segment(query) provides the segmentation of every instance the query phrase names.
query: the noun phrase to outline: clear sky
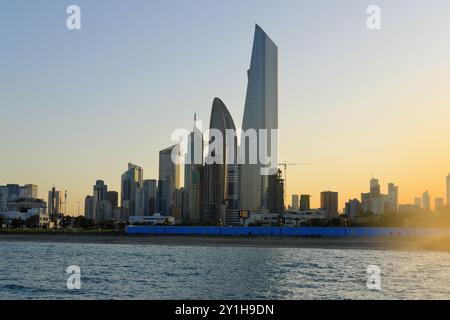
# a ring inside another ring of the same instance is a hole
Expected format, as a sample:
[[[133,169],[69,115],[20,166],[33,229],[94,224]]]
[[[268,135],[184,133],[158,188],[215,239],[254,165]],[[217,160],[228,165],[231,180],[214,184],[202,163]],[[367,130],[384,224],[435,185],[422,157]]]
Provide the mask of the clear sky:
[[[371,174],[379,178],[385,193],[388,181],[399,185],[400,203],[410,202],[428,188],[432,197],[445,195],[445,177],[450,170],[450,39],[450,4],[448,0],[346,1],[230,0],[126,1],[0,0],[0,183],[38,183],[40,196],[44,198],[53,184],[60,190],[68,190],[68,210],[76,214],[78,200],[83,213],[84,196],[91,192],[95,179],[104,179],[110,189],[120,191],[120,176],[130,160],[144,167],[144,178],[157,178],[158,151],[170,145],[170,133],[177,128],[191,128],[194,112],[208,124],[213,97],[219,96],[230,110],[237,126],[241,126],[254,28],[257,22],[279,47],[279,120],[281,144],[280,159],[292,162],[312,162],[313,166],[288,168],[288,200],[292,193],[310,193],[314,207],[319,205],[319,192],[325,190],[339,191],[341,209],[346,200],[368,190]],[[82,28],[79,32],[66,30],[66,8],[71,4],[80,5],[82,14]],[[371,4],[379,5],[382,11],[381,30],[371,31],[366,28],[366,8]]]

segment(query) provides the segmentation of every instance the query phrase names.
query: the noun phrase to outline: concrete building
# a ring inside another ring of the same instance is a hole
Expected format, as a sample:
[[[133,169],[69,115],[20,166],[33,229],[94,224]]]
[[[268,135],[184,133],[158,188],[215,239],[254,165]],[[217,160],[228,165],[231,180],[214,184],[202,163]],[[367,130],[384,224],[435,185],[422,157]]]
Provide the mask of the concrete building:
[[[267,145],[267,154],[275,155],[279,152],[270,143],[271,139],[272,129],[278,129],[278,49],[276,45],[258,25],[256,25],[254,37],[250,68],[247,73],[248,81],[242,127],[244,131],[265,129],[268,130]],[[245,164],[241,165],[240,170],[240,194],[241,208],[244,210],[256,210],[262,208],[267,208],[268,196],[267,192],[269,181],[269,176],[261,174],[261,168],[267,167],[258,160],[256,164],[250,164],[249,157],[250,147],[246,135],[242,135],[240,147],[245,154]],[[258,149],[260,145],[259,137],[255,137]]]
[[[85,204],[84,209],[85,207],[85,213],[84,215],[86,219],[93,220],[93,215],[94,197],[89,195],[85,197]]]

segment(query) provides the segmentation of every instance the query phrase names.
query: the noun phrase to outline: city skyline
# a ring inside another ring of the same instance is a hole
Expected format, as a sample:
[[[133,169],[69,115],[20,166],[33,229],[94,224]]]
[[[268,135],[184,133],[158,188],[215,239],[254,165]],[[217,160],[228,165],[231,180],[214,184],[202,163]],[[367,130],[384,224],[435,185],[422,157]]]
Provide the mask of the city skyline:
[[[294,193],[310,193],[312,206],[317,207],[321,190],[339,191],[339,210],[346,200],[358,197],[361,190],[366,190],[367,179],[372,173],[384,182],[394,181],[400,188],[399,203],[409,203],[428,189],[432,197],[446,197],[444,177],[449,173],[450,154],[446,147],[448,103],[449,48],[440,32],[448,27],[447,19],[434,19],[441,14],[436,10],[421,10],[421,4],[408,4],[408,12],[404,10],[406,3],[379,3],[387,13],[382,30],[377,34],[365,29],[365,4],[349,6],[330,4],[289,4],[282,7],[276,18],[269,14],[275,3],[268,2],[255,14],[250,4],[210,4],[223,8],[219,26],[210,31],[201,28],[218,17],[205,18],[201,7],[195,7],[203,20],[183,31],[179,26],[197,14],[191,10],[184,19],[156,34],[146,25],[120,18],[126,10],[149,12],[147,3],[139,2],[132,9],[115,2],[109,18],[98,16],[102,5],[79,1],[84,14],[88,18],[79,34],[72,34],[60,26],[59,8],[48,4],[27,13],[14,9],[12,16],[0,17],[25,43],[11,43],[14,37],[6,35],[6,44],[12,44],[14,56],[5,51],[7,63],[0,79],[5,89],[3,105],[7,106],[0,128],[12,138],[1,141],[0,147],[9,154],[0,160],[0,183],[39,184],[39,198],[46,199],[46,194],[54,185],[61,191],[68,190],[68,210],[75,214],[96,180],[104,180],[111,190],[120,190],[120,173],[127,162],[134,162],[147,169],[145,179],[158,177],[158,151],[170,144],[170,130],[179,127],[189,128],[193,113],[197,112],[204,123],[208,119],[212,97],[222,96],[236,124],[241,124],[254,23],[261,24],[280,49],[280,160],[313,162],[313,167],[291,167],[286,200]],[[156,11],[170,17],[185,8],[181,2],[175,6],[159,4]],[[37,28],[28,15],[42,13],[44,9],[51,13],[51,17]],[[243,9],[232,30],[227,19],[236,5]],[[115,44],[101,30],[102,22],[116,32]],[[402,34],[411,32],[410,26],[419,35],[414,44],[402,38]],[[49,53],[46,46],[55,37],[62,46]],[[306,10],[309,18],[282,20],[281,16],[302,17]],[[124,48],[100,61],[97,57],[115,51],[119,45]],[[119,54],[134,58],[135,63],[126,64]],[[175,67],[171,67],[163,56],[169,52]],[[20,55],[19,51],[36,53],[33,59]],[[415,25],[406,25],[402,16],[415,21]],[[437,52],[431,45],[434,41],[442,44]],[[345,33],[353,30],[351,46]],[[181,59],[175,52],[182,49],[186,55]],[[173,90],[183,98],[173,101]],[[194,86],[182,84],[193,77]],[[213,74],[222,74],[223,78],[211,80]],[[312,31],[325,24],[331,28]],[[141,40],[153,39],[151,47]],[[95,46],[92,41],[99,38],[104,40]],[[346,7],[345,14],[335,8]],[[413,19],[425,14],[428,19]],[[162,65],[158,69],[152,58]],[[152,78],[158,78],[162,84],[157,84]],[[15,15],[23,18],[13,22]],[[122,87],[128,80],[132,85]],[[202,42],[205,37],[211,45]],[[226,48],[235,48],[228,54]],[[23,111],[18,118],[17,110]]]

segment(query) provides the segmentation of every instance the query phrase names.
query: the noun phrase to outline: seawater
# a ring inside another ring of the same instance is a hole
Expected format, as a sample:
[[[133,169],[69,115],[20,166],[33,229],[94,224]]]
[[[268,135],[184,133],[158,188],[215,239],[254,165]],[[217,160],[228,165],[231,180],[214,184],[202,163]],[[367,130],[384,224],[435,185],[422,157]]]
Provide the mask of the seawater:
[[[450,254],[441,252],[374,250],[294,248],[227,247],[100,244],[71,244],[15,242],[0,242],[0,299],[450,299]],[[74,264],[81,268],[81,290],[68,290],[66,268]],[[368,290],[367,285],[367,268],[371,264],[381,268],[381,290]]]

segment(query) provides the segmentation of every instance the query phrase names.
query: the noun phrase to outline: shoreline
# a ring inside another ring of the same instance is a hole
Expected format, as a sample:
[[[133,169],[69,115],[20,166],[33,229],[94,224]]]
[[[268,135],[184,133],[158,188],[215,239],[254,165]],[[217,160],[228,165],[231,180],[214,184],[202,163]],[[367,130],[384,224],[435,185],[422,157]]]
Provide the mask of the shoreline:
[[[149,245],[182,246],[233,247],[289,248],[345,249],[384,250],[431,251],[450,252],[450,239],[439,238],[371,237],[308,237],[246,236],[227,236],[167,235],[145,235],[109,234],[100,233],[96,234],[38,233],[0,233],[0,242],[19,242],[52,243],[95,244]]]

